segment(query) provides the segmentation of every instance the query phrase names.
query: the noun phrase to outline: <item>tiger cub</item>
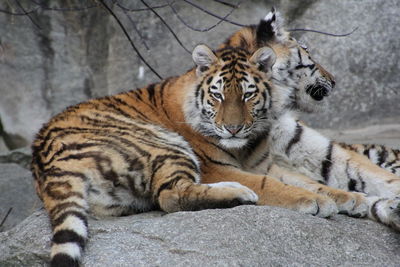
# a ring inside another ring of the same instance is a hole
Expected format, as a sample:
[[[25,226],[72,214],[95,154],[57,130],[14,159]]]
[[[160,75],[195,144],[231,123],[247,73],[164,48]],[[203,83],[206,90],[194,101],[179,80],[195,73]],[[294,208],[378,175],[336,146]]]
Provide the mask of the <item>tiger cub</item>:
[[[288,109],[296,110],[308,113],[314,113],[327,107],[326,98],[330,94],[331,88],[324,85],[325,80],[320,78],[319,71],[328,75],[314,60],[310,58],[307,48],[304,44],[296,45],[291,45],[291,43],[297,44],[293,37],[288,37],[288,33],[283,30],[284,21],[277,11],[273,8],[271,12],[257,25],[253,25],[242,28],[230,36],[220,47],[240,47],[249,51],[254,51],[263,46],[268,46],[277,51],[276,55],[283,58],[278,60],[278,64],[275,64],[272,71],[272,77],[274,83],[283,84],[290,89],[290,96],[285,104]],[[381,145],[348,144],[344,143],[337,143],[342,147],[367,157],[375,164],[389,171],[400,177],[400,150]],[[280,53],[281,46],[292,46],[287,53]],[[334,79],[329,80],[333,82],[332,87],[334,86]],[[352,191],[352,186],[348,188]]]
[[[205,45],[198,45],[192,53],[196,67],[178,77],[173,77],[137,90],[92,100],[70,107],[50,120],[39,132],[32,146],[33,154],[32,167],[36,190],[49,214],[53,231],[51,258],[51,266],[78,266],[88,235],[87,217],[89,213],[98,216],[121,216],[156,209],[168,212],[232,207],[243,204],[273,205],[323,217],[328,217],[340,212],[355,216],[368,216],[399,229],[399,200],[393,199],[400,193],[399,178],[374,165],[357,154],[343,149],[299,122],[286,105],[290,100],[290,88],[274,81],[273,67],[280,62],[280,54],[266,46],[252,52],[238,47],[225,47],[214,52]],[[319,66],[318,73],[328,90],[333,86],[332,77]],[[370,196],[334,188],[344,188],[352,180],[356,187]],[[292,40],[281,45],[281,52],[288,54],[297,44]],[[291,172],[274,164],[279,161],[290,163],[295,172]]]

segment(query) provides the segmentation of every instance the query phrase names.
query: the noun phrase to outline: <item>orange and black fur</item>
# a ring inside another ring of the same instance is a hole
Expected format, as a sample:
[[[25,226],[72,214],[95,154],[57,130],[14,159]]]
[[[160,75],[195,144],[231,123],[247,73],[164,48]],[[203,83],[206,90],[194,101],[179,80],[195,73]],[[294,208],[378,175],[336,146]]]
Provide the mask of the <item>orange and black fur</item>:
[[[303,63],[309,56],[305,44],[300,44],[292,53],[293,57],[299,56],[291,61],[292,63],[282,67],[275,66],[272,75],[275,82],[285,84],[290,90],[290,101],[286,104],[288,109],[309,113],[314,113],[322,109],[326,109],[327,103],[327,98],[330,93],[329,89],[319,86],[311,86],[303,84],[303,80],[309,81],[315,73],[316,68],[321,66],[314,62]],[[276,38],[272,38],[274,30],[272,25],[265,19],[257,25],[252,25],[242,28],[230,36],[220,47],[239,47],[248,51],[253,52],[262,47],[271,47],[279,51],[282,41],[287,33],[283,32]],[[342,147],[367,157],[375,164],[387,170],[400,177],[400,150],[377,144],[357,144],[337,143]],[[280,19],[275,16],[274,20]],[[312,85],[318,84],[314,82]]]
[[[227,46],[214,52],[204,45],[197,46],[192,53],[196,67],[186,73],[143,88],[112,96],[96,99],[70,107],[50,120],[39,132],[32,146],[33,152],[32,171],[34,175],[36,190],[49,214],[53,230],[51,261],[53,266],[78,266],[88,234],[87,217],[89,213],[98,216],[119,216],[156,209],[168,212],[232,207],[243,204],[273,205],[287,208],[322,217],[327,217],[340,212],[355,216],[367,216],[400,230],[399,178],[367,161],[357,154],[343,149],[299,122],[289,109],[293,96],[289,87],[276,80],[273,69],[284,61],[292,60],[292,51],[300,48],[294,39],[286,39],[272,49],[264,46],[254,51]],[[308,85],[329,91],[334,84],[332,76],[321,67],[315,65],[314,75],[309,76]],[[355,188],[367,195],[347,191],[347,183],[353,179]],[[272,13],[266,21],[276,31]],[[272,37],[280,38],[280,32],[272,31]]]

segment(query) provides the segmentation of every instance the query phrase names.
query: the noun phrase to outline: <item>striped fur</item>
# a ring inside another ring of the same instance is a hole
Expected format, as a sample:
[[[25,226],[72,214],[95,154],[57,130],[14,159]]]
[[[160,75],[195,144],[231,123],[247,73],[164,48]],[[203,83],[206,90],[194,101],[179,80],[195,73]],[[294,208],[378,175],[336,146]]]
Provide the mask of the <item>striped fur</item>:
[[[277,64],[273,65],[272,78],[275,83],[282,84],[290,89],[290,97],[286,104],[287,108],[297,111],[310,113],[314,113],[327,108],[328,105],[326,97],[330,95],[331,88],[325,86],[319,86],[328,83],[335,84],[331,75],[317,63],[312,59],[304,44],[299,44],[282,28],[283,20],[279,13],[272,11],[257,25],[253,25],[242,28],[230,36],[220,47],[221,48],[228,46],[235,47],[240,47],[250,52],[254,51],[264,46],[271,47],[276,52],[277,58]],[[344,148],[356,152],[365,156],[370,159],[373,163],[399,176],[400,176],[400,151],[386,146],[378,145],[349,144],[339,143]],[[319,80],[321,85],[315,85],[315,80]],[[282,47],[290,47],[286,50]]]
[[[263,47],[255,51],[227,46],[215,52],[204,45],[198,45],[192,53],[196,67],[184,74],[144,88],[93,100],[73,106],[52,118],[39,132],[32,146],[33,153],[32,168],[37,192],[49,214],[53,230],[51,258],[53,266],[78,266],[88,235],[87,217],[89,213],[99,217],[125,215],[156,209],[168,212],[214,208],[226,208],[244,204],[273,205],[323,217],[341,212],[356,216],[368,216],[399,230],[399,200],[394,198],[399,195],[399,178],[370,163],[356,153],[344,149],[300,123],[287,107],[291,100],[291,88],[276,80],[273,75],[275,65],[279,64],[279,54],[273,49]],[[332,86],[331,77],[319,68],[319,77],[324,78],[324,86],[329,90]],[[293,47],[281,45],[282,53],[289,53]],[[350,185],[367,195],[347,191]],[[313,84],[320,86],[321,80],[316,79]]]
[[[382,168],[387,170],[400,177],[400,150],[398,149],[389,148],[383,145],[369,144],[353,144],[339,143],[340,146],[344,148],[365,156],[371,160],[375,164]]]
[[[285,104],[288,113],[281,117],[281,121],[285,125],[277,125],[271,132],[278,131],[279,135],[269,134],[274,137],[269,140],[273,145],[265,155],[274,154],[274,162],[282,167],[269,166],[267,170],[275,169],[271,175],[276,177],[281,176],[280,181],[313,190],[320,190],[320,184],[325,184],[348,191],[362,192],[369,196],[365,205],[371,218],[399,228],[398,210],[399,194],[398,178],[373,166],[361,156],[355,154],[360,154],[369,158],[372,162],[400,177],[400,154],[398,150],[376,145],[349,145],[341,143],[337,144],[327,139],[298,121],[296,111],[309,112],[315,112],[327,106],[326,99],[335,83],[332,76],[312,59],[305,46],[297,43],[283,28],[283,20],[279,13],[273,9],[259,24],[242,28],[229,37],[220,47],[237,47],[252,52],[262,47],[270,47],[276,55],[276,61],[271,70],[271,79],[277,87],[281,87],[289,96]],[[344,178],[334,181],[329,179],[332,174],[336,162],[340,162],[341,168],[346,171],[340,173]],[[365,168],[376,171],[375,176],[370,174],[366,182],[362,177],[359,170],[365,162]],[[305,154],[310,155],[321,155],[319,160],[306,159],[298,161],[290,157],[296,153],[298,158]],[[281,140],[285,132],[290,133],[285,146],[275,140]],[[363,163],[356,163],[356,170],[351,168],[352,156]],[[388,213],[374,211],[379,207],[393,211]],[[333,153],[340,155],[340,160],[334,158]],[[371,177],[383,177],[383,180],[375,179]],[[295,172],[289,175],[288,170]],[[303,140],[305,136],[311,140]],[[308,175],[308,181],[303,175]],[[384,218],[378,218],[380,213]],[[350,213],[355,215],[359,211]],[[325,152],[319,153],[318,149]],[[318,146],[318,140],[322,141]],[[292,129],[288,129],[289,124]],[[297,147],[301,151],[296,151]]]

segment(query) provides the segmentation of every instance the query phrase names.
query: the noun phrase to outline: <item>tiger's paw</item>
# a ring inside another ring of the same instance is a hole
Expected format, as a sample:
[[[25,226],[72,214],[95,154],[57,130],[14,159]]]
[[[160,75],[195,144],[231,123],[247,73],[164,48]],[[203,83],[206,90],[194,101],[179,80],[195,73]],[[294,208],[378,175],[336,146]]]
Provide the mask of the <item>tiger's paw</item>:
[[[375,220],[379,222],[389,226],[395,230],[400,231],[400,197],[392,199],[375,199],[370,208],[370,217]]]
[[[295,210],[308,214],[312,214],[312,215],[324,218],[332,216],[338,213],[338,208],[334,201],[330,198],[325,196],[315,195],[312,195],[308,196],[302,197],[295,208]]]
[[[217,194],[219,194],[219,198],[223,201],[227,201],[231,200],[232,206],[242,205],[247,204],[256,204],[258,200],[258,195],[253,191],[247,187],[240,184],[236,182],[221,182],[217,183],[207,184],[211,189],[218,190]]]
[[[361,193],[349,192],[338,190],[333,194],[328,195],[335,201],[338,208],[339,213],[348,215],[352,217],[365,217],[368,213],[368,208],[369,206],[365,198],[365,195]]]

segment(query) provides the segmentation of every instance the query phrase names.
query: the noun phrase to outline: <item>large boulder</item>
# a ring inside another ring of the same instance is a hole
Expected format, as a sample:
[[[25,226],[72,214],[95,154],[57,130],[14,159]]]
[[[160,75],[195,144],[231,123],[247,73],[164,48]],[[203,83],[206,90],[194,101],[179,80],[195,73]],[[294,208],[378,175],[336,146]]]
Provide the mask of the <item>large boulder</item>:
[[[198,212],[181,212],[170,214],[155,212],[131,216],[98,220],[89,219],[90,237],[83,260],[84,266],[383,266],[398,266],[400,259],[400,234],[395,232],[384,226],[369,220],[356,219],[338,215],[330,219],[323,219],[278,208],[250,206],[242,206],[237,208],[221,210],[206,210]],[[0,234],[0,266],[42,266],[49,260],[50,240],[50,228],[47,216],[44,211],[38,211],[12,230]]]
[[[29,144],[37,130],[53,115],[68,106],[89,98],[107,95],[142,86],[159,80],[136,55],[115,20],[101,7],[72,12],[50,11],[41,8],[27,16],[13,16],[0,12],[0,81],[0,121],[3,125],[6,144],[11,149]],[[308,43],[316,59],[335,75],[338,85],[330,99],[331,107],[327,112],[310,118],[309,123],[315,126],[340,128],[382,122],[390,123],[400,119],[400,96],[398,92],[400,77],[397,73],[399,69],[400,27],[400,7],[396,0],[384,1],[367,0],[363,1],[349,0],[325,1],[282,1],[242,1],[242,5],[228,17],[233,20],[245,24],[257,23],[275,4],[291,24],[289,28],[310,28],[338,33],[346,33],[358,26],[358,30],[349,37],[338,38],[312,33],[300,33]],[[190,54],[183,49],[159,19],[150,11],[127,12],[130,21],[121,8],[114,6],[114,10],[132,37],[137,47],[158,73],[164,77],[181,74],[193,65]],[[214,48],[239,27],[224,22],[207,32],[192,31],[178,20],[170,8],[166,7],[155,9],[173,29],[187,49],[191,51],[196,43],[206,43]],[[184,2],[176,2],[173,6],[184,21],[196,28],[203,29],[218,23],[217,19]],[[231,8],[214,1],[201,0],[195,3],[223,17]],[[79,1],[49,1],[50,7],[77,7],[85,5]],[[123,3],[131,9],[140,9],[144,7],[138,0]],[[25,2],[25,11],[37,8],[36,1]],[[20,12],[17,6],[6,4],[2,8],[12,12]],[[135,28],[141,33],[142,38],[136,33]]]

